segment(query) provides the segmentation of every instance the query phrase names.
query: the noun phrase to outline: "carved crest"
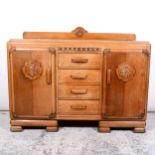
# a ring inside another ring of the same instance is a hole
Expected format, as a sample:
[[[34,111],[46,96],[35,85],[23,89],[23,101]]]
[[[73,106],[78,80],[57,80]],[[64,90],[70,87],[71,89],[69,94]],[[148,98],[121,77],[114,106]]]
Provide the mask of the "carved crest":
[[[119,79],[125,82],[126,82],[132,79],[134,76],[136,72],[135,68],[129,64],[127,63],[122,63],[119,65],[118,66],[116,70],[116,73]]]
[[[76,33],[74,34],[78,37],[81,37],[86,33],[88,32],[82,27],[77,27],[76,29],[72,31],[74,33]]]
[[[29,61],[25,62],[25,63],[22,69],[23,73],[26,79],[27,78],[31,80],[34,80],[40,77],[43,71],[43,68],[41,63],[40,62],[31,60],[32,61]]]

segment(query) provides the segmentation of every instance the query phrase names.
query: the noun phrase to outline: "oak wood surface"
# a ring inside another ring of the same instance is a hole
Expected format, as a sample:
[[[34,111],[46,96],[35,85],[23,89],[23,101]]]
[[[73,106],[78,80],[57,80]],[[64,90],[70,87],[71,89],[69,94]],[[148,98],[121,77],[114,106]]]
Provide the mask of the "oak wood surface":
[[[101,66],[101,54],[86,54],[72,53],[70,54],[66,53],[62,53],[64,54],[59,54],[58,56],[59,68],[63,68],[63,69],[67,68],[74,69],[99,69]]]
[[[89,33],[82,28],[78,28],[70,33],[59,33],[25,32],[23,37],[26,39],[14,40],[10,40],[7,45],[8,51],[9,90],[10,103],[11,131],[21,131],[23,126],[45,126],[47,131],[58,131],[58,120],[94,120],[99,121],[99,131],[104,132],[110,132],[111,128],[118,127],[126,127],[133,128],[135,132],[144,132],[147,113],[147,106],[149,79],[149,70],[151,51],[151,45],[147,42],[141,42],[135,41],[135,34],[103,34]]]
[[[27,120],[21,119],[23,120],[19,119],[21,120],[16,119],[18,120],[11,120],[11,124],[14,126],[49,126],[53,127],[58,126],[58,124],[56,120]]]
[[[99,124],[100,127],[135,127],[144,128],[146,124],[145,121],[100,121]]]
[[[100,90],[100,86],[84,86],[70,85],[72,86],[68,85],[59,85],[58,88],[58,93],[59,91],[58,97],[61,99],[99,99],[101,95],[100,92],[101,94]]]
[[[111,70],[110,80],[108,79],[106,87],[106,101],[105,114],[105,119],[124,117],[132,118],[133,117],[141,119],[145,116],[145,104],[147,101],[145,95],[146,91],[146,81],[145,79],[147,75],[147,62],[149,58],[144,54],[143,54],[142,50],[132,53],[133,50],[129,51],[119,52],[119,49],[118,52],[113,53],[113,51],[108,55],[105,56],[105,62],[106,70]],[[121,71],[118,71],[120,73],[117,73],[117,68]],[[123,77],[119,77],[119,74],[121,76]]]
[[[53,54],[49,53],[47,50],[42,52],[36,50],[36,51],[31,52],[31,51],[26,52],[21,50],[22,51],[14,51],[16,52],[11,51],[9,55],[10,67],[9,69],[10,77],[12,81],[11,85],[12,95],[11,101],[12,103],[12,114],[16,117],[21,117],[23,118],[29,116],[36,118],[36,116],[41,117],[48,117],[53,113],[54,113],[55,109],[54,92],[55,94],[54,87],[55,89],[54,82],[54,78],[52,75],[51,83],[48,83],[47,78],[48,74],[47,76],[48,69],[50,69],[50,74],[54,74],[54,63]],[[25,76],[24,72],[23,74],[23,69],[25,65],[25,63],[29,62],[31,61],[31,63],[27,65],[29,65],[26,70],[27,74],[33,75],[31,76],[33,77],[36,73],[37,75],[37,67],[33,62],[37,61],[41,63],[43,69],[43,73],[36,79],[31,79]]]
[[[73,100],[75,101],[71,100],[59,100],[58,103],[57,113],[61,115],[66,115],[64,114],[73,115],[83,115],[100,114],[100,102],[97,100]]]
[[[145,128],[134,128],[134,132],[137,133],[144,133],[145,132]]]
[[[75,70],[71,69],[69,70],[58,70],[58,80],[59,84],[63,84],[66,83],[68,84],[77,83],[78,85],[82,83],[88,84],[88,85],[92,83],[99,84],[101,83],[101,79],[102,75],[100,74],[103,73],[99,70]]]
[[[98,40],[117,40],[132,41],[136,40],[136,36],[135,34],[119,33],[88,33],[84,28],[80,27],[77,28],[71,32],[40,32],[24,32],[23,34],[23,38],[26,39],[77,39]]]
[[[110,132],[112,128],[129,128],[133,129],[133,132],[138,133],[144,133],[145,131],[145,125],[146,125],[145,121],[100,121],[99,124],[99,130],[100,132],[104,132],[108,133]]]

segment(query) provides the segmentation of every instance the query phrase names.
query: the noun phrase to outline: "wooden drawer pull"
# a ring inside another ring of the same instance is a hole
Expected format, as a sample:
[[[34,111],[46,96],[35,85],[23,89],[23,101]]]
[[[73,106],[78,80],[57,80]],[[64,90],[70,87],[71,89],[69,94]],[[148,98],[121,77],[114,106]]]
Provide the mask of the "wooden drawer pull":
[[[71,105],[71,108],[74,109],[79,110],[83,110],[87,109],[87,106],[83,105]]]
[[[77,79],[82,80],[87,78],[87,75],[73,75],[72,73],[71,78],[73,79]]]
[[[71,93],[74,94],[86,94],[87,93],[87,89],[71,89]]]
[[[78,58],[72,58],[71,61],[73,63],[88,63],[88,59]]]
[[[111,69],[107,69],[107,84],[110,84],[111,82]]]
[[[52,82],[52,72],[51,68],[48,68],[46,72],[46,81],[49,86]]]

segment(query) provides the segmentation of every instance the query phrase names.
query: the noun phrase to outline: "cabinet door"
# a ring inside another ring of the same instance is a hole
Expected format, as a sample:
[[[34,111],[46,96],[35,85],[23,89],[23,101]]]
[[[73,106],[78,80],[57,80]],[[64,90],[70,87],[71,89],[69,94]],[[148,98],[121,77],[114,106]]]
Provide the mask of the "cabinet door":
[[[105,96],[104,100],[103,113],[103,118],[106,119],[144,119],[145,115],[147,101],[148,81],[149,56],[147,54],[145,50],[111,50],[109,53],[104,55],[104,67],[105,83],[104,92],[105,92],[104,96]]]
[[[12,113],[11,113],[13,118],[28,118],[41,119],[39,118],[46,119],[51,118],[54,116],[55,110],[55,93],[54,89],[55,85],[54,70],[55,66],[53,65],[55,64],[54,53],[52,53],[46,49],[19,49],[15,48],[15,49],[9,52],[9,69],[10,97],[10,106]]]

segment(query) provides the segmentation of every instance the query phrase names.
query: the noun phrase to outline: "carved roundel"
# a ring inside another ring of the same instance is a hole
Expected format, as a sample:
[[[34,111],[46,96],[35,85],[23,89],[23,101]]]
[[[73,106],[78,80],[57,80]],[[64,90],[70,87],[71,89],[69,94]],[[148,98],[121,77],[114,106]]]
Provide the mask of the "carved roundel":
[[[129,64],[127,63],[122,63],[119,65],[118,66],[116,70],[116,73],[119,79],[125,82],[126,82],[132,79],[134,76],[136,72],[135,68]]]
[[[40,77],[43,71],[43,68],[41,63],[40,62],[31,60],[32,61],[29,61],[25,62],[25,63],[22,69],[23,73],[26,79],[27,78],[31,80],[34,80]]]
[[[72,31],[77,37],[81,37],[86,33],[88,32],[82,27],[77,27],[76,29]]]

